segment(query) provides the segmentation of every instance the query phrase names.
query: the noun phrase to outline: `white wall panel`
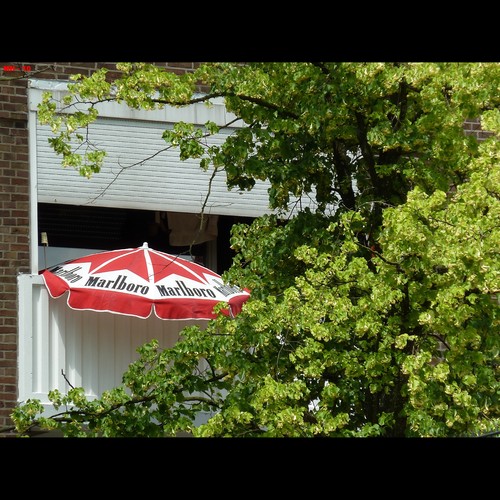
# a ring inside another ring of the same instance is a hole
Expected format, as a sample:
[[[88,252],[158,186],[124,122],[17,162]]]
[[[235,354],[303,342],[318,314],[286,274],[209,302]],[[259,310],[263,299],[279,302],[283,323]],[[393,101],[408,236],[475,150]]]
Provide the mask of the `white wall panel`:
[[[172,347],[178,339],[180,330],[184,327],[193,324],[206,325],[206,321],[167,321],[158,319],[154,314],[146,320],[107,313],[73,310],[67,305],[66,296],[56,299],[50,297],[40,275],[18,275],[20,331],[19,361],[19,401],[35,398],[40,400],[45,406],[48,415],[54,411],[48,400],[49,390],[58,389],[65,394],[71,386],[84,388],[86,396],[90,399],[100,396],[103,391],[121,385],[123,375],[130,363],[138,358],[137,348],[155,338],[163,348]]]

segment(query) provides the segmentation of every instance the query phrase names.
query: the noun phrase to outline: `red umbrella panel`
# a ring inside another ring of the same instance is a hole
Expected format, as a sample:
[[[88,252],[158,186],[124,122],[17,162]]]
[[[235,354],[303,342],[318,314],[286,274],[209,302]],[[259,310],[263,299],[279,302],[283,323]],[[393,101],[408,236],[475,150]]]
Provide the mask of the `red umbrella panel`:
[[[223,283],[220,275],[201,265],[174,255],[155,250],[144,243],[142,247],[105,251],[74,259],[41,271],[40,273],[51,296],[57,298],[68,292],[67,304],[73,309],[98,311],[147,318],[153,312],[161,319],[206,319],[215,319],[214,306],[222,302],[228,305],[222,312],[234,316],[240,312],[243,304],[251,296],[248,290]]]

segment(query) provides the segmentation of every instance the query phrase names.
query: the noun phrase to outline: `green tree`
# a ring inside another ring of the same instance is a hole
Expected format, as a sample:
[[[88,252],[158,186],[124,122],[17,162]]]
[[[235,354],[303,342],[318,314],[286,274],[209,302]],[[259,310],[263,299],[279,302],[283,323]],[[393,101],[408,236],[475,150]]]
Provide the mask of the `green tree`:
[[[140,347],[140,357],[123,376],[123,385],[103,394],[99,400],[87,401],[82,388],[71,389],[67,395],[51,392],[53,404],[61,413],[47,419],[38,400],[24,402],[12,414],[21,435],[34,424],[61,429],[67,436],[170,436],[182,430],[197,436],[268,437],[461,436],[481,434],[499,428],[500,268],[500,93],[500,64],[494,63],[216,63],[204,64],[192,74],[175,75],[151,64],[119,64],[122,76],[109,82],[105,68],[71,84],[65,107],[88,102],[88,110],[63,114],[48,94],[39,108],[40,121],[51,125],[55,136],[49,140],[65,166],[71,166],[87,177],[99,173],[106,152],[83,148],[88,138],[82,131],[98,116],[94,103],[112,99],[134,108],[152,109],[167,105],[182,106],[223,96],[227,109],[245,122],[222,145],[204,147],[203,136],[217,132],[217,126],[210,122],[201,128],[182,122],[162,134],[167,144],[179,148],[181,158],[199,158],[201,169],[225,169],[228,188],[251,189],[257,179],[270,181],[269,203],[277,214],[259,217],[250,225],[234,225],[230,242],[237,253],[224,278],[253,291],[241,314],[232,319],[222,315],[203,330],[193,326],[183,330],[183,339],[170,349],[161,350],[155,340]],[[464,121],[477,119],[488,134],[482,141],[464,132]],[[203,425],[192,425],[197,411],[211,411],[212,417]],[[300,200],[313,200],[311,208],[302,208]],[[201,83],[208,92],[195,93]]]

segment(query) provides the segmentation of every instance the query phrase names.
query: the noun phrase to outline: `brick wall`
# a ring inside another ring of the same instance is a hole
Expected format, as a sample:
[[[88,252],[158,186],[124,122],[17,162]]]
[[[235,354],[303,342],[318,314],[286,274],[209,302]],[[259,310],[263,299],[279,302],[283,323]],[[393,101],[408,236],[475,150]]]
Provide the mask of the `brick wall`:
[[[34,62],[0,62],[0,430],[11,425],[10,415],[17,401],[17,347],[18,343],[17,320],[17,274],[30,272],[29,235],[29,171],[27,78],[67,80],[71,74],[79,73],[88,76],[101,67],[108,67],[111,77],[116,76],[115,63],[101,62]],[[185,62],[174,63],[156,63],[176,73],[191,71],[200,63]]]
[[[89,75],[99,68],[104,66],[112,70],[116,69],[114,63],[100,62],[86,62],[26,63],[0,62],[0,314],[0,430],[11,425],[10,415],[17,401],[17,274],[30,272],[29,245],[29,165],[27,120],[28,122],[27,76],[40,79],[53,79],[66,80],[72,74],[79,73]],[[200,63],[157,63],[176,73],[191,71]],[[470,121],[465,124],[466,131],[482,138],[483,134],[478,123]],[[22,69],[27,70],[29,74],[23,74]]]

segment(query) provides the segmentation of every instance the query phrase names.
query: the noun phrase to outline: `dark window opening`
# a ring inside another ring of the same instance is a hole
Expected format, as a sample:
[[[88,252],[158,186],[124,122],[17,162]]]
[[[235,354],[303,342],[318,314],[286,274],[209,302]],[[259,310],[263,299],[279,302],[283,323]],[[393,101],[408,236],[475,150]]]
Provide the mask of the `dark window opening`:
[[[166,216],[159,223],[157,213],[153,211],[143,210],[40,203],[38,207],[38,228],[39,246],[42,245],[41,234],[46,233],[49,246],[106,250],[139,247],[146,241],[150,247],[167,253],[187,255],[191,254],[202,263],[207,259],[207,242],[191,246],[170,246],[168,222]],[[231,226],[236,223],[250,223],[253,218],[232,216],[219,216],[217,224],[217,267],[216,272],[220,274],[230,267],[234,253],[230,248],[229,240]]]

